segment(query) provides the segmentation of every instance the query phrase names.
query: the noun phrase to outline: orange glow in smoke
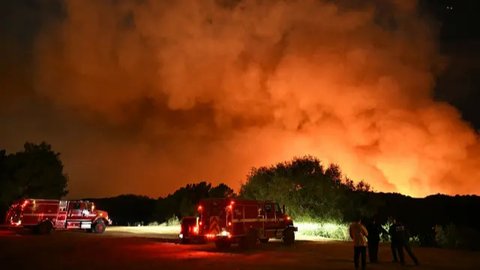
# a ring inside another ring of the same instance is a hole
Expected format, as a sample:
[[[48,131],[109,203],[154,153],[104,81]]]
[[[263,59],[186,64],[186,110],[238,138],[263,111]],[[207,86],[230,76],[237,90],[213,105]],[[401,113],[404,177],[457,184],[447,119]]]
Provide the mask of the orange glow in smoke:
[[[158,1],[68,1],[65,9],[68,16],[40,33],[36,42],[35,95],[47,99],[62,111],[61,126],[67,122],[72,134],[63,136],[46,131],[38,136],[47,136],[62,154],[66,170],[70,177],[69,188],[72,197],[135,193],[156,197],[167,194],[186,184],[205,179],[214,183],[224,182],[237,190],[252,167],[266,166],[289,160],[296,156],[313,155],[326,165],[337,163],[348,178],[367,181],[377,191],[389,191],[421,196],[439,192],[451,194],[480,193],[480,187],[476,182],[480,177],[480,146],[477,134],[452,106],[435,101],[432,96],[435,80],[443,64],[437,49],[435,34],[415,9],[416,1],[388,1],[388,12],[378,12],[372,4],[350,6],[332,1]]]

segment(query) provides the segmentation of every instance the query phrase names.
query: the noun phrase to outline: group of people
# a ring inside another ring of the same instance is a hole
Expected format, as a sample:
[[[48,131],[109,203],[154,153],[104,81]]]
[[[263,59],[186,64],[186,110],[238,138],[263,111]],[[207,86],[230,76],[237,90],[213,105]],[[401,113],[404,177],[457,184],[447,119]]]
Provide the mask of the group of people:
[[[381,234],[388,234],[390,238],[392,255],[394,263],[400,261],[401,265],[405,264],[404,251],[405,250],[412,260],[415,265],[419,265],[419,261],[413,253],[409,244],[409,236],[408,231],[404,225],[396,219],[392,219],[392,223],[389,228],[388,232],[374,219],[365,226],[360,218],[349,226],[349,233],[354,245],[354,261],[355,269],[359,269],[360,264],[362,270],[366,268],[366,262],[367,246],[370,263],[378,263],[378,250]]]

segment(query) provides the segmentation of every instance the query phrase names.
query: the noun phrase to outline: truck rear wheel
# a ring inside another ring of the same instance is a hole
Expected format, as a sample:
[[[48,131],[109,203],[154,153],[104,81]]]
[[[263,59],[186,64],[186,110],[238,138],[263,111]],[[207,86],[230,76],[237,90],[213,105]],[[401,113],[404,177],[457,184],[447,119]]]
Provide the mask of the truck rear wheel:
[[[250,230],[244,237],[240,238],[239,246],[243,249],[251,249],[255,247],[257,240],[257,234],[255,230]]]
[[[92,232],[94,233],[98,233],[100,234],[104,232],[106,228],[106,226],[103,220],[99,220],[95,222],[92,227]]]
[[[50,234],[52,232],[53,228],[52,224],[48,221],[45,221],[41,223],[35,228],[35,230],[38,234],[42,234],[42,235],[46,234]]]
[[[190,242],[190,239],[186,238],[181,238],[180,240],[180,244],[190,244],[191,240]]]
[[[293,230],[291,229],[287,229],[284,231],[283,238],[283,243],[286,245],[293,245],[295,240],[295,235]]]
[[[226,240],[218,240],[216,241],[215,242],[216,248],[219,249],[223,250],[227,249],[231,246],[231,242]]]

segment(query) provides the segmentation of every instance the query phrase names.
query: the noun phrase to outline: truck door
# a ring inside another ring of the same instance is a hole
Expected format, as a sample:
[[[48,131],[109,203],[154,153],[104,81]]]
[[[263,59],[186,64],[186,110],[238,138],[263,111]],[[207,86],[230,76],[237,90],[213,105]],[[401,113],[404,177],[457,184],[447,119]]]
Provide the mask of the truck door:
[[[265,219],[265,230],[274,229],[276,226],[275,212],[275,208],[273,203],[267,203],[264,205]]]
[[[284,228],[285,226],[285,222],[284,218],[285,216],[283,212],[283,210],[278,203],[276,203],[274,204],[275,210],[275,223],[277,228]]]
[[[68,218],[69,220],[73,220],[80,219],[82,215],[81,204],[80,202],[70,202],[68,206]]]

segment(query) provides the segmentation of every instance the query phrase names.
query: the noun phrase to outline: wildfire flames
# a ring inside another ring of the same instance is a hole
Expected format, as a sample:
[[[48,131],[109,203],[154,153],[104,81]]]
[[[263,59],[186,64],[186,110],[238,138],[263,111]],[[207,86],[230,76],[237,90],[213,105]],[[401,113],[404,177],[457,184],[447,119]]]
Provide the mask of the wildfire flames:
[[[326,163],[338,163],[346,176],[356,180],[365,180],[379,191],[391,191],[420,196],[439,192],[453,194],[479,193],[480,146],[477,134],[452,106],[434,100],[432,96],[436,76],[440,74],[444,61],[437,49],[435,33],[429,23],[417,10],[415,1],[213,1],[153,1],[66,1],[64,16],[43,26],[35,41],[35,91],[31,94],[56,109],[48,119],[54,128],[37,132],[39,138],[46,140],[62,153],[70,179],[70,191],[80,194],[92,193],[91,186],[96,185],[98,194],[137,193],[157,196],[169,192],[186,183],[201,180],[226,183],[237,189],[251,167],[273,164],[296,156],[313,155]],[[7,140],[20,143],[28,139],[11,136]]]

